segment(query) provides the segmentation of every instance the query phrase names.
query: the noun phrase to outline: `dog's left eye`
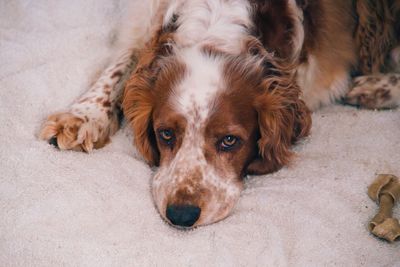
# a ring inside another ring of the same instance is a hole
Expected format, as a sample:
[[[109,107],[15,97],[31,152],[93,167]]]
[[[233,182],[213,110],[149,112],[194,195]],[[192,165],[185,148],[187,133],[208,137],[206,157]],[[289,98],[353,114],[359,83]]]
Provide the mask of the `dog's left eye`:
[[[169,129],[164,129],[159,131],[159,138],[165,143],[169,145],[172,145],[174,140],[174,134],[173,130]]]
[[[219,150],[224,151],[229,151],[236,147],[239,142],[239,138],[235,136],[231,135],[228,135],[224,137],[218,142],[218,146]]]

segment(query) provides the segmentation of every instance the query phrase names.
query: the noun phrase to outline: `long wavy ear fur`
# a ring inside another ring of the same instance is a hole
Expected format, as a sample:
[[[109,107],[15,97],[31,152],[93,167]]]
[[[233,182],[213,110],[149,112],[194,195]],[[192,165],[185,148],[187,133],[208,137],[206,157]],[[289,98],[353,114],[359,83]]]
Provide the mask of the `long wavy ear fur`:
[[[293,154],[290,149],[291,145],[301,138],[309,134],[311,126],[311,114],[305,104],[300,98],[300,89],[295,83],[291,74],[291,70],[283,67],[269,59],[269,63],[265,65],[271,67],[275,70],[264,71],[267,73],[273,73],[273,75],[267,75],[262,83],[263,93],[256,98],[254,105],[258,113],[258,118],[260,138],[258,141],[259,155],[254,161],[250,163],[247,169],[247,173],[252,174],[263,174],[275,171],[288,164]]]
[[[143,70],[134,74],[128,82],[124,91],[123,104],[123,108],[124,114],[128,121],[129,121],[134,132],[134,142],[139,152],[150,165],[158,165],[159,161],[159,153],[155,139],[155,135],[152,126],[151,118],[154,105],[154,99],[151,91],[152,79],[147,70]]]
[[[126,85],[122,103],[124,114],[134,131],[134,142],[138,150],[149,164],[158,166],[159,162],[159,150],[158,150],[151,118],[153,112],[155,101],[155,97],[153,93],[154,86],[161,68],[158,63],[160,58],[170,53],[170,46],[168,45],[171,40],[171,33],[164,30],[166,29],[160,29],[153,39],[148,43],[147,48],[140,54],[138,63],[136,68]]]

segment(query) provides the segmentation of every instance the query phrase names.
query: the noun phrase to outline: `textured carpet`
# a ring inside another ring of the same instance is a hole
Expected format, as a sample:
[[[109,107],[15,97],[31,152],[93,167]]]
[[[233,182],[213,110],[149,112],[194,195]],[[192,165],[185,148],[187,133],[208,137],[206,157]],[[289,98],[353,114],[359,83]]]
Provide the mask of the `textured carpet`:
[[[153,205],[149,187],[152,171],[138,156],[132,144],[132,132],[126,127],[113,136],[111,144],[90,154],[60,151],[37,139],[38,130],[45,116],[66,107],[85,90],[97,72],[106,64],[114,31],[118,24],[119,15],[126,1],[94,0],[80,1],[2,0],[0,7],[0,266],[245,266],[400,266],[400,242],[389,244],[370,236],[366,226],[378,208],[366,195],[367,187],[378,172],[400,174],[400,111],[361,111],[350,107],[334,106],[320,110],[313,115],[312,136],[294,148],[299,154],[291,166],[271,175],[252,177],[246,180],[246,188],[232,215],[222,222],[190,231],[175,230],[162,221]],[[400,208],[396,206],[395,215],[400,218]]]

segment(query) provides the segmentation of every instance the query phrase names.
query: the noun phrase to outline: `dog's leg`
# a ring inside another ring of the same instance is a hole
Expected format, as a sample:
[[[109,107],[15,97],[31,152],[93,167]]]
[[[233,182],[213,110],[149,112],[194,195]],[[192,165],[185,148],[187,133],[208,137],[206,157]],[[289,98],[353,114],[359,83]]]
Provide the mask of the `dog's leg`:
[[[139,52],[144,48],[146,44],[162,25],[162,13],[163,15],[169,1],[159,0],[147,1],[129,1],[123,7],[121,22],[118,27],[118,37],[114,44],[116,51],[120,51],[114,59],[112,63],[102,74],[95,84],[64,112],[59,113],[49,116],[43,125],[39,137],[63,149],[90,151],[94,148],[98,148],[102,147],[109,141],[109,137],[116,132],[119,126],[119,121],[118,117],[120,109],[120,104],[126,79],[128,79],[134,67]],[[137,23],[132,23],[133,17]]]
[[[354,105],[358,106],[362,108],[375,109],[381,109],[394,108],[400,106],[400,74],[395,74],[382,74],[363,76],[358,77],[354,79],[353,88],[346,96],[344,100],[347,104]]]
[[[109,137],[116,132],[119,126],[119,122],[120,102],[123,91],[123,86],[132,69],[135,62],[132,51],[125,50],[116,59],[102,74],[89,90],[87,91],[71,105],[67,111],[54,114],[48,117],[42,127],[40,134],[40,138],[46,140],[50,143],[64,150],[68,149],[88,152],[95,148],[99,148],[104,146],[109,141]]]

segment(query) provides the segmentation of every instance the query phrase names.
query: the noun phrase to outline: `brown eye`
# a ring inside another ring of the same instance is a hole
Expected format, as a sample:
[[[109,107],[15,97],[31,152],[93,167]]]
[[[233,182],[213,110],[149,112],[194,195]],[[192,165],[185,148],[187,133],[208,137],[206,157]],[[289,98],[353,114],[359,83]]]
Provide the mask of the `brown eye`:
[[[235,136],[231,135],[228,135],[224,137],[219,141],[219,145],[218,146],[221,151],[229,151],[236,147],[236,146],[239,142],[239,138]]]
[[[173,130],[169,129],[162,129],[164,130],[159,130],[159,138],[160,140],[168,145],[172,145],[174,140],[174,134]]]

